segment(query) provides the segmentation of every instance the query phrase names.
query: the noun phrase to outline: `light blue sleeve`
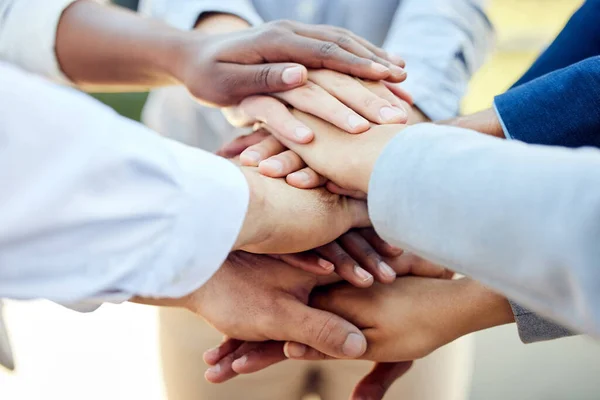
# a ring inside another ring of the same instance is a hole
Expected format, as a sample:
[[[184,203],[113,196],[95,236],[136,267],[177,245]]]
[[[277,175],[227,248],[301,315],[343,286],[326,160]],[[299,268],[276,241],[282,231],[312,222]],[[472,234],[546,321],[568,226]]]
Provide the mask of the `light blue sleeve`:
[[[420,124],[406,129],[392,140],[376,163],[369,186],[369,213],[375,228],[385,240],[480,281],[529,309],[577,331],[600,337],[600,183],[600,150],[593,148],[572,149],[534,145],[494,138],[465,129],[427,124]]]
[[[140,12],[147,15],[162,19],[173,26],[182,29],[192,29],[198,19],[202,14],[207,12],[226,13],[235,15],[246,20],[252,25],[259,25],[264,22],[257,12],[251,0],[142,0],[140,3]]]
[[[385,51],[404,57],[407,64],[408,79],[401,85],[414,97],[416,105],[430,118],[435,121],[455,117],[459,113],[461,101],[471,77],[484,63],[494,44],[494,35],[493,28],[485,13],[488,0],[404,0],[398,10],[384,44]]]

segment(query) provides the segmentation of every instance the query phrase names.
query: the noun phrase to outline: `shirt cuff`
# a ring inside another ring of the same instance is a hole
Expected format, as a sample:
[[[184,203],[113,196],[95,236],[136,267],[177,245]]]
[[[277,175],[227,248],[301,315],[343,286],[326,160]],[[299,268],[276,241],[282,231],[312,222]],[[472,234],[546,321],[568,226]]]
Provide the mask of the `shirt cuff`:
[[[211,12],[214,13],[225,13],[237,16],[245,20],[250,24],[254,26],[262,24],[263,20],[258,14],[249,1],[245,1],[241,2],[237,1],[203,1],[173,1],[164,12],[155,12],[151,11],[152,16],[162,18],[169,24],[177,28],[186,30],[193,29],[200,16],[205,13]]]
[[[61,71],[56,55],[55,49],[57,29],[60,19],[65,9],[77,0],[19,0],[12,3],[3,16],[0,16],[0,58],[31,72],[41,75],[63,84],[70,84],[70,81]]]
[[[493,104],[494,110],[495,112],[502,128],[504,135],[506,139],[512,140],[513,138],[507,128],[498,109],[496,105],[496,104],[495,100]]]
[[[161,298],[179,298],[192,292],[204,284],[221,266],[232,250],[244,222],[249,202],[249,187],[241,169],[226,159],[214,155],[167,139],[163,139],[172,152],[183,177],[184,198],[181,205],[177,223],[170,244],[156,264],[153,271],[148,271],[145,281],[137,283],[131,289],[131,294],[144,297]],[[206,167],[210,160],[210,168]]]

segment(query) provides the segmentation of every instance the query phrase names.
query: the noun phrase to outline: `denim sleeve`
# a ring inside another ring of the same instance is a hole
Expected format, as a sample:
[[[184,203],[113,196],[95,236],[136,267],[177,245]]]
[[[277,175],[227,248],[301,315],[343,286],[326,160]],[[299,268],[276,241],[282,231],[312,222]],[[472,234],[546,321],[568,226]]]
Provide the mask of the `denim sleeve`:
[[[564,327],[541,316],[514,302],[510,301],[510,303],[515,319],[521,341],[526,344],[551,340],[575,335],[577,334]]]
[[[563,69],[550,73],[514,88],[495,98],[495,107],[510,137],[527,143],[562,146],[574,148],[586,146],[600,147],[600,56],[595,56]]]

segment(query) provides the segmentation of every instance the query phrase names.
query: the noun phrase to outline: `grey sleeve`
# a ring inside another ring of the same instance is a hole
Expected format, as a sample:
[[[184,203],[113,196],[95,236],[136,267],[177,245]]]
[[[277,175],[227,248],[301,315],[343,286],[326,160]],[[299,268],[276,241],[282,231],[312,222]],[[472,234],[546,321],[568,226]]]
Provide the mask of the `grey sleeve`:
[[[558,324],[547,319],[512,301],[510,303],[515,319],[519,336],[522,342],[526,344],[557,339],[572,336],[578,334]]]

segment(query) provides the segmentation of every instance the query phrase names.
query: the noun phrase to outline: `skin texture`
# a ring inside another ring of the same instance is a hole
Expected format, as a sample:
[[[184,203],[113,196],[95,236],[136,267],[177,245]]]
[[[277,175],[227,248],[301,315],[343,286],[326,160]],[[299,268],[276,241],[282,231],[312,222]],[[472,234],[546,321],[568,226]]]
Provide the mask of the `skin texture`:
[[[275,179],[263,176],[255,168],[241,167],[250,189],[250,200],[248,210],[240,233],[234,246],[234,250],[245,250],[253,253],[272,254],[295,253],[312,249],[331,242],[350,229],[356,227],[368,227],[370,224],[365,202],[360,201],[333,194],[322,188],[307,190],[290,187],[283,179]]]
[[[287,21],[279,21],[240,31],[210,36],[197,31],[188,32],[180,31],[154,20],[144,18],[120,8],[102,5],[90,0],[79,0],[65,10],[59,22],[56,41],[56,53],[63,72],[75,83],[89,90],[147,90],[155,86],[183,83],[194,96],[205,103],[222,106],[232,105],[253,94],[278,92],[301,86],[307,81],[307,68],[326,68],[372,80],[386,79],[393,82],[400,82],[406,78],[405,70],[382,57],[390,58],[381,50],[366,41],[338,28],[323,26],[318,27]]]
[[[307,306],[309,293],[320,283],[317,277],[269,257],[240,252],[234,252],[208,282],[197,290],[181,299],[148,299],[138,298],[134,300],[139,303],[164,306],[184,307],[205,319],[218,330],[231,337],[243,340],[257,341],[274,340],[293,340],[317,348],[327,354],[344,358],[355,358],[365,352],[366,343],[363,335],[358,328],[339,317],[326,311],[321,311]]]
[[[507,300],[470,279],[451,280],[411,277],[398,278],[392,285],[375,285],[368,289],[355,289],[343,283],[321,288],[311,296],[311,305],[337,314],[353,323],[363,331],[368,343],[367,351],[360,358],[378,362],[372,372],[357,385],[352,398],[381,399],[391,384],[408,370],[413,360],[424,357],[436,349],[468,333],[512,322],[514,318]],[[258,345],[246,343],[226,341],[221,347],[206,354],[205,359],[210,365],[219,365],[218,370],[226,373],[212,371],[206,375],[219,382],[239,374],[252,373],[289,358],[314,360],[329,359],[329,356],[301,344],[269,342]]]

